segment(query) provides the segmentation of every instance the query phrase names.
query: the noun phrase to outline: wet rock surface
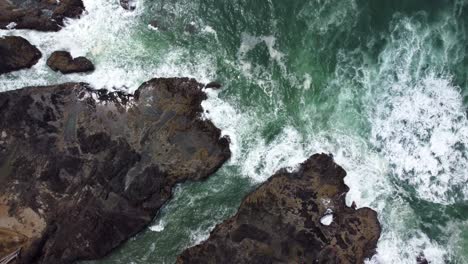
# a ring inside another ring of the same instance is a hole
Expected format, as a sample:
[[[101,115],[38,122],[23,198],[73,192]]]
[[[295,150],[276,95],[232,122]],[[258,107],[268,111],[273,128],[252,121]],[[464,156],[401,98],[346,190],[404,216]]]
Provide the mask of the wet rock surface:
[[[220,137],[220,131],[209,121],[199,119],[202,112],[201,101],[207,97],[201,90],[203,86],[192,79],[174,78],[170,79],[154,79],[145,83],[132,95],[119,92],[108,93],[104,90],[93,90],[83,83],[73,83],[44,87],[31,87],[0,94],[0,243],[3,231],[10,237],[21,237],[15,244],[8,244],[6,251],[24,246],[18,263],[72,263],[79,260],[100,258],[148,225],[162,206],[171,196],[171,190],[175,184],[189,180],[202,180],[216,171],[230,156],[228,139]]]
[[[346,174],[341,167],[334,163],[332,158],[324,154],[316,154],[302,164],[297,172],[288,173],[284,170],[278,172],[244,199],[236,215],[217,226],[211,233],[209,239],[201,244],[186,250],[179,256],[177,263],[337,263],[362,263],[374,254],[381,230],[375,211],[368,208],[363,208],[356,210],[345,205],[345,195],[349,189],[342,181]],[[323,217],[332,218],[331,222],[323,223]]]
[[[22,69],[29,68],[36,64],[41,57],[41,53],[35,46],[30,43],[25,39],[21,37],[13,36],[7,36],[0,39],[0,74],[6,73]]]
[[[84,6],[81,0],[62,0],[58,1],[52,0],[0,0],[0,28],[5,29],[9,29],[13,28],[20,29],[30,29],[42,31],[58,31],[63,27],[65,18],[77,18],[84,12]]]
[[[87,72],[92,72],[95,68],[93,64],[90,60],[85,57],[81,57],[73,58],[69,52],[65,51],[54,51],[48,59],[47,64],[51,69],[55,71],[59,71],[64,74],[76,73]]]

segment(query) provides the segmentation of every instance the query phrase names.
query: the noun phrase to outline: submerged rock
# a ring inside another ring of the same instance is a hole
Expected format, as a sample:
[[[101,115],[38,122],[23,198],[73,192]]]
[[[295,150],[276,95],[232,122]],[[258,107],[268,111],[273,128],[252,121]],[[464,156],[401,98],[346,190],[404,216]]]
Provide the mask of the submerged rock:
[[[34,46],[25,39],[21,37],[13,36],[7,36],[0,39],[0,74],[18,70],[28,68],[36,64],[41,57],[41,52]]]
[[[356,210],[345,205],[345,195],[349,189],[344,183],[345,171],[339,166],[335,164],[330,156],[323,154],[316,154],[303,163],[297,172],[290,173],[284,170],[278,172],[244,199],[236,215],[215,227],[208,240],[197,246],[187,249],[179,257],[176,263],[319,263],[362,263],[374,254],[381,230],[375,211],[368,208],[363,208]],[[327,217],[325,224],[320,223],[324,216]]]
[[[58,1],[50,0],[36,0],[32,1],[14,0],[0,0],[0,29],[7,29],[15,28],[20,29],[31,29],[43,31],[59,31],[64,24],[64,18],[76,18],[80,16],[84,10],[84,6],[81,0],[62,0]]]
[[[73,58],[69,52],[63,51],[56,51],[51,54],[47,61],[47,65],[54,71],[59,71],[64,74],[76,73],[85,72],[89,72],[94,71],[95,68],[93,64],[88,58],[82,57]]]
[[[10,241],[8,249],[24,246],[18,263],[71,263],[79,260],[100,258],[148,225],[162,206],[171,196],[171,190],[175,184],[189,180],[202,180],[216,171],[230,156],[228,139],[220,137],[220,131],[209,121],[200,119],[202,111],[201,102],[207,97],[202,91],[203,86],[192,79],[183,78],[155,79],[143,84],[133,95],[117,92],[110,93],[104,90],[93,90],[83,83],[73,83],[44,87],[31,87],[0,94],[0,231],[7,230],[10,236],[23,238]]]

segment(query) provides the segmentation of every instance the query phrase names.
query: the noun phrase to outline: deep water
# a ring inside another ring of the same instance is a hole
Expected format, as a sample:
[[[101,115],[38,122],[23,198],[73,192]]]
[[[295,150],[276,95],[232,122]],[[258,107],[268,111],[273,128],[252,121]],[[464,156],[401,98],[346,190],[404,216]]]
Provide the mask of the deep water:
[[[318,152],[333,153],[337,162],[347,170],[346,184],[350,187],[346,202],[370,207],[378,212],[383,231],[377,251],[369,263],[414,263],[421,253],[432,263],[468,263],[468,1],[424,0],[272,0],[264,1],[242,0],[140,0],[136,12],[126,12],[113,0],[84,0],[88,13],[82,19],[70,21],[68,26],[58,33],[42,33],[22,30],[0,31],[0,35],[23,35],[41,49],[46,56],[32,69],[0,76],[0,91],[35,85],[72,81],[86,81],[98,88],[134,90],[143,82],[153,77],[172,76],[189,76],[204,82],[215,80],[225,84],[221,91],[208,90],[209,99],[202,104],[208,117],[231,138],[233,158],[206,182],[187,183],[177,187],[173,199],[162,210],[151,226],[103,260],[89,263],[172,263],[182,250],[207,238],[211,229],[218,223],[234,214],[242,198],[281,167],[293,168],[312,154]],[[95,62],[97,70],[93,74],[63,76],[48,69],[45,63],[46,57],[55,49],[69,49],[74,56],[85,55]],[[156,20],[158,29],[147,25]]]

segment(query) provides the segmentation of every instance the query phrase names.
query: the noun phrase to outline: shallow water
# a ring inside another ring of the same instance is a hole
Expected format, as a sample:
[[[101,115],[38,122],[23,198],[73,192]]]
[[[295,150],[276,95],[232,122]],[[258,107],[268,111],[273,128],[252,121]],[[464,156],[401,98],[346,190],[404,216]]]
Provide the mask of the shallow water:
[[[88,14],[79,20],[68,21],[69,25],[58,33],[42,33],[22,30],[0,31],[0,35],[20,35],[26,37],[43,51],[45,57],[31,69],[0,76],[0,91],[29,86],[71,81],[85,81],[98,88],[121,89],[133,91],[144,81],[153,77],[174,76],[189,76],[205,83],[216,79],[225,85],[221,91],[208,90],[209,99],[202,104],[208,117],[231,138],[233,158],[206,182],[184,184],[176,188],[174,198],[164,207],[151,226],[103,260],[90,263],[172,263],[182,250],[205,239],[215,225],[233,214],[246,194],[280,168],[287,167],[292,169],[315,152],[331,152],[348,173],[345,181],[351,189],[347,196],[348,205],[354,200],[359,207],[369,206],[378,212],[383,231],[377,251],[369,263],[414,263],[418,255],[423,254],[433,263],[468,263],[468,58],[467,53],[468,1],[422,0],[349,0],[268,1],[186,0],[140,1],[135,12],[124,11],[115,1],[107,0],[98,1],[84,0]],[[50,71],[45,65],[46,57],[56,49],[70,50],[74,56],[85,55],[95,62],[97,70],[89,75],[76,74],[65,76]],[[156,19],[159,29],[147,25]],[[193,25],[195,33],[186,32],[188,25]]]

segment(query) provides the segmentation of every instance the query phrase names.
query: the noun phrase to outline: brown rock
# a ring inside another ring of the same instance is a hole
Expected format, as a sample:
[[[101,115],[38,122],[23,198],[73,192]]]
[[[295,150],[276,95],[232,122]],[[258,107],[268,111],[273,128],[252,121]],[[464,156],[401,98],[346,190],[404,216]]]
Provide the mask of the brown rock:
[[[21,0],[0,0],[0,28],[5,29],[14,22],[14,28],[21,29],[31,29],[43,31],[59,31],[64,25],[64,18],[78,18],[84,10],[84,6],[81,0],[62,0],[58,1],[42,0],[27,1]]]
[[[92,62],[85,57],[81,57],[73,58],[69,52],[63,51],[54,51],[51,55],[47,61],[47,65],[54,71],[59,71],[64,74],[76,73],[83,72],[90,72],[95,70],[94,66]]]
[[[371,257],[374,253],[381,230],[376,213],[368,207],[356,210],[345,206],[345,196],[349,188],[344,184],[343,179],[346,174],[342,168],[335,164],[330,156],[323,154],[316,154],[303,163],[297,172],[289,173],[284,170],[279,171],[266,182],[244,199],[236,215],[217,226],[212,232],[208,240],[197,246],[187,249],[179,257],[176,263],[205,263],[306,263],[363,263],[365,259]],[[333,222],[321,224],[322,216],[333,215]]]
[[[41,53],[36,47],[31,44],[25,39],[21,37],[12,36],[8,36],[0,39],[0,74],[18,70],[28,68],[36,64],[41,57]]]
[[[109,93],[104,90],[92,90],[84,83],[73,83],[44,87],[31,87],[0,94],[0,135],[4,143],[0,144],[0,207],[9,208],[0,212],[0,228],[9,229],[10,234],[20,233],[28,238],[9,247],[24,246],[19,263],[72,263],[79,260],[101,258],[152,222],[160,207],[170,199],[173,185],[188,180],[202,180],[216,171],[230,156],[228,140],[220,137],[220,131],[209,121],[200,119],[202,111],[201,102],[207,97],[202,91],[203,86],[192,79],[184,78],[168,79],[154,79],[145,83],[132,95],[119,92]],[[22,225],[5,225],[5,219],[21,220]],[[25,227],[32,230],[24,234]]]

